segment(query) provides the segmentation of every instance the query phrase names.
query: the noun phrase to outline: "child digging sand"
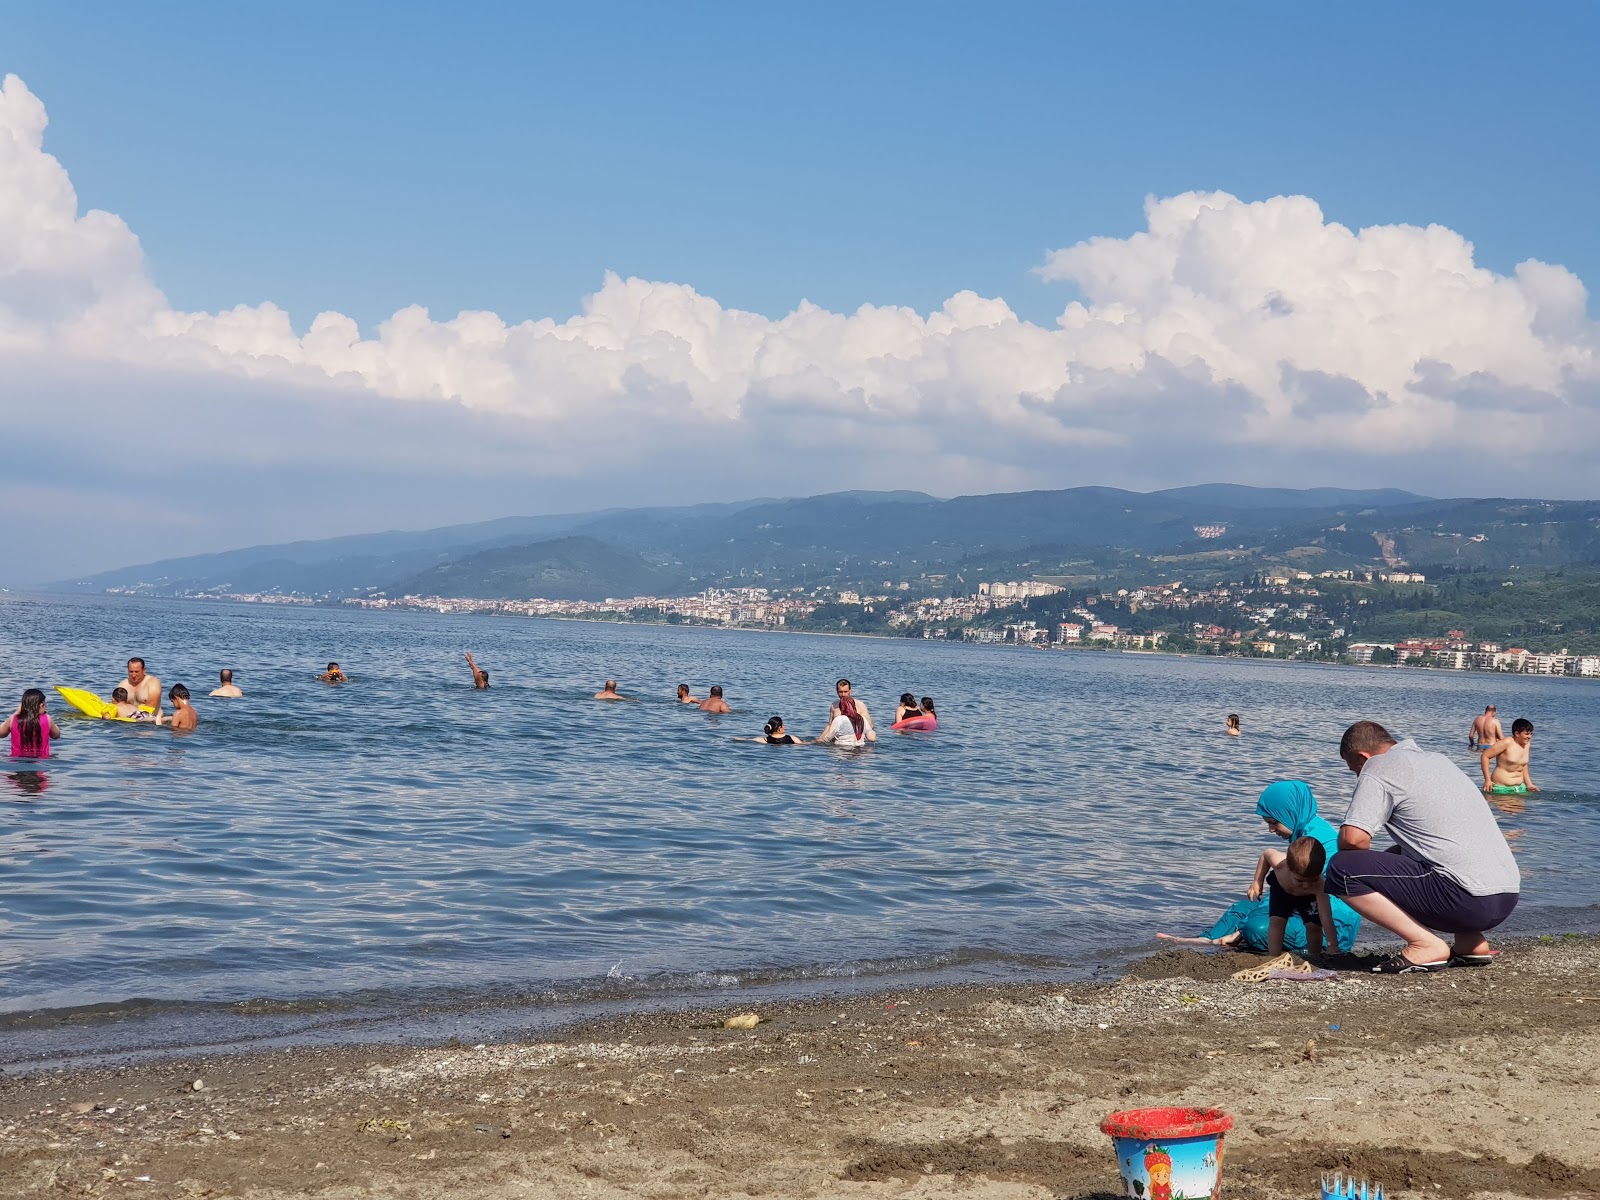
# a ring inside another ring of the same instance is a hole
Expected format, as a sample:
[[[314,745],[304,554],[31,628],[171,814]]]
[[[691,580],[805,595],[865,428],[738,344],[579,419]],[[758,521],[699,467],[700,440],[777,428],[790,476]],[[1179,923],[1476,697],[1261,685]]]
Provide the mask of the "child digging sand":
[[[1269,914],[1267,954],[1277,956],[1283,951],[1285,929],[1291,916],[1299,915],[1304,922],[1309,953],[1313,956],[1321,955],[1326,930],[1329,953],[1339,954],[1340,947],[1329,898],[1324,888],[1323,874],[1327,857],[1323,844],[1315,837],[1303,836],[1291,842],[1286,853],[1270,849],[1263,851],[1247,894],[1251,900],[1259,899],[1264,888],[1268,892]]]

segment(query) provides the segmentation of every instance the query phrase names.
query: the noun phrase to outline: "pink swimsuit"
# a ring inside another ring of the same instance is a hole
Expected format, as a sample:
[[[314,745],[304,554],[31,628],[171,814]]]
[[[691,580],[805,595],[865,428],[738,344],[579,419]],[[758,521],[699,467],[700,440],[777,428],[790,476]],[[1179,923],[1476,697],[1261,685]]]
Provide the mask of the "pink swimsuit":
[[[13,718],[11,732],[11,756],[15,758],[27,757],[50,758],[50,718],[41,712],[40,719],[40,743],[38,753],[31,756],[23,751],[21,736],[21,717]]]

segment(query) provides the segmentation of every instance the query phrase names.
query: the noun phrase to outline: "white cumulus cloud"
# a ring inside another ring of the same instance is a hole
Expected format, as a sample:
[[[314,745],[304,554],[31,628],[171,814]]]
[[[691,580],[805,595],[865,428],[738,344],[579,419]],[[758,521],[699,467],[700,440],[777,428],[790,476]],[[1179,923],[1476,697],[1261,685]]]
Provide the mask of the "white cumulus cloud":
[[[13,75],[0,86],[0,372],[0,404],[25,423],[51,468],[105,473],[119,452],[197,470],[221,450],[265,484],[273,471],[330,462],[394,491],[398,525],[444,510],[398,499],[469,470],[493,498],[529,510],[596,476],[629,480],[623,502],[708,498],[668,484],[686,474],[716,476],[733,492],[906,485],[940,493],[1095,482],[1140,486],[1224,478],[1245,482],[1380,482],[1461,493],[1581,488],[1600,440],[1595,329],[1582,282],[1562,267],[1528,260],[1506,276],[1475,265],[1472,244],[1443,226],[1344,228],[1303,195],[1246,202],[1223,192],[1148,199],[1145,230],[1125,238],[1093,238],[1049,253],[1038,273],[1077,290],[1054,327],[1020,320],[1003,300],[962,291],[931,313],[875,305],[837,314],[803,301],[781,319],[730,309],[685,285],[608,275],[574,318],[509,324],[490,311],[443,318],[405,307],[367,333],[342,313],[322,312],[302,328],[272,303],[213,313],[176,311],[151,281],[137,236],[114,214],[81,211],[66,169],[45,151],[45,106]],[[1518,439],[1493,455],[1501,470],[1540,464],[1541,475],[1520,488],[1473,478],[1486,418],[1515,413]],[[127,407],[163,402],[175,412],[203,413],[203,436],[129,419]],[[54,425],[37,407],[47,395],[74,419]],[[213,542],[230,545],[224,506],[218,507]],[[339,499],[313,489],[320,512]],[[1451,487],[1451,455],[1466,468]],[[276,509],[287,529],[296,507]]]

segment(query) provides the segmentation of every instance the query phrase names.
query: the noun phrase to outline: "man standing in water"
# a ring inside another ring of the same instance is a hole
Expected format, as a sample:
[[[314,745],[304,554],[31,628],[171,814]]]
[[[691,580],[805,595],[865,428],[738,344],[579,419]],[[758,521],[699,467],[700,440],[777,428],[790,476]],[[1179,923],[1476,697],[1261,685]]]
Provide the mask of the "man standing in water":
[[[209,693],[211,697],[224,698],[242,698],[242,692],[233,682],[231,669],[222,669],[220,673],[220,686]]]
[[[1497,740],[1483,749],[1480,756],[1484,793],[1498,795],[1517,795],[1540,790],[1532,781],[1529,767],[1530,747],[1534,729],[1532,722],[1525,718],[1519,718],[1513,721],[1511,737]],[[1490,760],[1496,760],[1491,774]]]
[[[161,711],[162,695],[161,681],[157,677],[147,674],[144,659],[137,657],[128,659],[126,678],[116,686],[126,689],[130,702],[137,706],[147,707],[159,715]]]
[[[703,712],[719,714],[732,712],[731,708],[725,701],[723,697],[723,688],[719,685],[715,685],[710,688],[709,697],[700,703],[700,707]]]
[[[836,691],[842,715],[848,717],[859,716],[863,722],[864,727],[861,735],[865,741],[876,742],[876,731],[865,702],[854,699],[851,681],[841,678],[836,683]]]
[[[1484,712],[1473,721],[1469,734],[1468,743],[1469,750],[1476,751],[1501,741],[1504,737],[1503,731],[1497,717],[1496,705],[1491,704],[1486,707]]]
[[[637,702],[633,698],[624,696],[617,692],[617,684],[615,680],[609,678],[601,691],[594,694],[594,699],[605,701],[620,701]]]

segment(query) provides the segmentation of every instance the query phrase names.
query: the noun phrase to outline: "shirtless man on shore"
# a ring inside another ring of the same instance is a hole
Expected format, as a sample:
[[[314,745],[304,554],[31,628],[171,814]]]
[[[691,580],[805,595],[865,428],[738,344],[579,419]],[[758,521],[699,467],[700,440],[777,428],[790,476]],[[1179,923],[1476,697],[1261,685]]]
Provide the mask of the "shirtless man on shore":
[[[1504,739],[1504,734],[1497,716],[1496,705],[1487,705],[1484,712],[1473,721],[1468,738],[1468,749],[1474,751],[1492,745]]]
[[[162,694],[161,681],[157,677],[147,674],[144,659],[135,657],[128,660],[126,678],[115,686],[126,689],[130,701],[137,706],[147,707],[157,714],[161,714]]]
[[[1527,718],[1518,718],[1513,722],[1511,738],[1502,738],[1486,747],[1480,754],[1480,764],[1484,781],[1483,790],[1486,794],[1513,795],[1540,791],[1531,779],[1529,764],[1533,725]],[[1496,760],[1491,773],[1491,760]]]

